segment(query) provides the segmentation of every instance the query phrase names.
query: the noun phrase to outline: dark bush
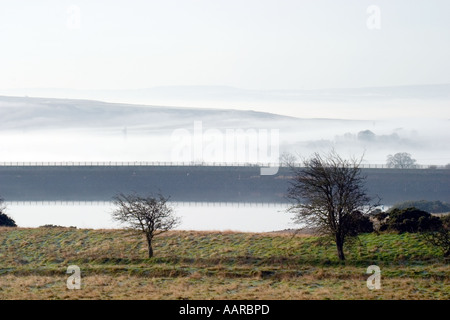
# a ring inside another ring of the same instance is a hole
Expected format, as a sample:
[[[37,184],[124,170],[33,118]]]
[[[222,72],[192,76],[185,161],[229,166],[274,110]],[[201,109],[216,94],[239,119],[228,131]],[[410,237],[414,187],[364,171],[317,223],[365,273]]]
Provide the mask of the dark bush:
[[[383,231],[387,230],[387,219],[389,215],[387,212],[383,211],[380,209],[376,209],[369,213],[369,215],[373,224],[374,231]]]
[[[392,231],[396,231],[401,233],[406,232],[414,233],[417,232],[435,231],[440,229],[442,226],[442,221],[437,217],[432,216],[430,213],[420,210],[416,208],[412,207],[413,208],[401,209],[395,209],[389,212],[389,217],[387,221],[387,229]]]
[[[441,222],[441,227],[437,230],[422,232],[422,237],[429,243],[434,246],[438,247],[446,258],[450,257],[450,215],[448,214],[440,218]]]
[[[17,227],[17,226],[14,220],[4,213],[0,212],[0,226],[13,227]]]
[[[50,224],[46,224],[46,225],[39,226],[39,228],[62,228],[77,229],[77,227],[75,226],[71,226],[69,227],[57,225]]]
[[[349,229],[350,230],[349,235],[351,236],[355,236],[362,233],[370,233],[374,231],[373,224],[369,217],[370,216],[365,215],[359,211],[355,211],[350,215],[348,217],[348,222],[350,226]]]
[[[440,217],[440,218],[442,222],[443,228],[447,230],[450,230],[450,214],[446,214],[446,215]]]

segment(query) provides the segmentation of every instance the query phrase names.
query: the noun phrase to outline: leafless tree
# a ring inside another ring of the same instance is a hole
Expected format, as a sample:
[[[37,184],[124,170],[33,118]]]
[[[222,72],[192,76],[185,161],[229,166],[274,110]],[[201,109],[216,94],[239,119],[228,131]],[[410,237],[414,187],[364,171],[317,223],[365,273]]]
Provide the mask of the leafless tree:
[[[149,258],[153,257],[153,252],[152,241],[155,236],[172,229],[179,225],[180,219],[174,215],[173,209],[168,203],[169,198],[159,194],[155,197],[151,195],[145,197],[135,194],[126,195],[121,193],[113,197],[114,203],[118,208],[112,212],[113,219],[125,224],[129,229],[141,232],[145,235],[147,241]]]
[[[287,211],[295,213],[294,221],[314,230],[317,234],[331,236],[336,243],[339,260],[345,260],[344,249],[344,244],[347,238],[355,235],[355,212],[367,213],[374,207],[369,204],[371,200],[367,194],[364,186],[365,178],[361,173],[360,166],[362,159],[343,160],[336,152],[332,151],[324,157],[317,153],[313,155],[310,159],[304,160],[303,167],[291,167],[294,177],[288,189],[287,198],[294,202]]]
[[[284,152],[280,155],[279,160],[279,162],[281,166],[291,167],[294,166],[297,160],[297,157],[293,154],[288,152]]]
[[[390,168],[396,168],[403,169],[414,168],[415,166],[416,160],[412,158],[410,154],[405,152],[401,152],[403,153],[397,153],[393,155],[388,155],[387,160],[387,166]]]

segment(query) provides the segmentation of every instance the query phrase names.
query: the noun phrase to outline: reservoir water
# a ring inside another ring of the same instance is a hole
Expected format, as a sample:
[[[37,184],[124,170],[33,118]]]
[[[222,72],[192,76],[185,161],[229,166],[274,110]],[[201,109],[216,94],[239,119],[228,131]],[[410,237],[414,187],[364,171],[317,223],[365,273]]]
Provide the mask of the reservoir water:
[[[263,203],[172,203],[176,213],[181,219],[181,223],[177,230],[213,230],[222,231],[226,230],[248,232],[267,232],[286,229],[295,227],[291,219],[293,215],[285,212],[287,204]],[[37,227],[47,224],[66,226],[74,226],[78,228],[107,229],[121,227],[121,225],[111,219],[111,212],[115,209],[114,204],[107,202],[12,202],[7,204],[7,214],[14,219],[18,227]]]

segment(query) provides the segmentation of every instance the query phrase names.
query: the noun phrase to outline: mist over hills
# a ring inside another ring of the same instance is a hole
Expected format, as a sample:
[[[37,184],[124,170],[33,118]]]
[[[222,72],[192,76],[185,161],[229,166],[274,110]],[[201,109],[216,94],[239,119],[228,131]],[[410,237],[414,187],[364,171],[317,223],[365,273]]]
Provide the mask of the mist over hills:
[[[277,153],[268,161],[255,162],[271,162],[283,152],[290,152],[302,156],[307,156],[316,151],[326,151],[333,147],[344,156],[363,156],[367,163],[385,163],[386,155],[398,152],[409,152],[422,164],[446,164],[450,162],[450,136],[448,119],[434,116],[418,118],[403,118],[381,119],[371,118],[371,113],[379,113],[390,106],[392,97],[398,100],[406,98],[416,100],[402,107],[419,106],[424,114],[435,106],[437,112],[443,101],[449,100],[450,85],[391,88],[378,88],[259,92],[226,87],[164,87],[142,90],[142,94],[169,96],[194,102],[204,91],[203,100],[217,100],[221,97],[227,101],[244,97],[250,102],[253,95],[256,106],[260,100],[280,100],[280,108],[270,108],[271,112],[265,112],[233,108],[233,103],[227,104],[228,108],[208,107],[185,107],[105,102],[97,100],[0,96],[0,161],[169,161],[252,162],[248,145],[253,138],[258,139],[258,149],[269,147],[271,135],[277,133]],[[296,110],[313,110],[317,105],[314,100],[325,100],[328,108],[334,108],[335,119],[329,117],[319,118],[298,117],[278,114],[282,109],[282,102],[288,100],[297,101],[301,95],[303,103],[311,106],[298,105]],[[247,145],[246,154],[227,156],[227,134]],[[343,119],[340,113],[342,101],[352,101],[344,106],[356,110],[367,110],[367,117],[360,119]],[[174,153],[174,149],[180,149],[180,143],[185,143],[186,151]],[[196,152],[194,143],[200,143],[204,154]],[[117,93],[125,95],[138,92],[124,90]],[[423,105],[431,105],[425,111]],[[375,102],[384,100],[379,106]],[[209,146],[209,155],[205,155]]]
[[[246,111],[241,110],[169,107],[112,103],[90,100],[33,98],[25,97],[8,97],[0,96],[0,116],[4,123],[0,130],[35,130],[76,128],[85,129],[124,128],[122,127],[138,128],[143,130],[156,129],[160,130],[175,129],[181,126],[191,125],[194,121],[207,120],[215,126],[221,127],[229,125],[243,125],[252,121],[261,121],[275,126],[278,121],[288,122],[299,120],[295,118],[250,110]]]

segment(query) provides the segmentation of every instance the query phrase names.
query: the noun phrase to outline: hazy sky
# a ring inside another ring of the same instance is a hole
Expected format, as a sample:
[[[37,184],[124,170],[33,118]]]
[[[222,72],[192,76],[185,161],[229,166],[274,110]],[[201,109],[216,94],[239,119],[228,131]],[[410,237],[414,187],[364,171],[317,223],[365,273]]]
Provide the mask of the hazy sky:
[[[0,89],[29,88],[114,89],[130,89],[177,85],[223,85],[249,89],[293,89],[330,88],[450,83],[450,0],[413,1],[409,0],[355,0],[351,1],[321,0],[237,0],[195,0],[121,1],[105,0],[69,1],[1,0],[0,8]]]

